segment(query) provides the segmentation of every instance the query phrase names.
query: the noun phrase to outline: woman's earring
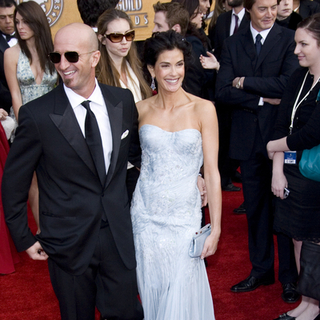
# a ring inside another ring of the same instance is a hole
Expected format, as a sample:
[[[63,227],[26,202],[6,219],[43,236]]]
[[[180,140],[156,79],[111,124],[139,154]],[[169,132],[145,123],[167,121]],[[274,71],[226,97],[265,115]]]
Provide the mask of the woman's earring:
[[[156,90],[155,79],[153,76],[152,79],[151,86],[150,86],[153,91],[155,91]]]

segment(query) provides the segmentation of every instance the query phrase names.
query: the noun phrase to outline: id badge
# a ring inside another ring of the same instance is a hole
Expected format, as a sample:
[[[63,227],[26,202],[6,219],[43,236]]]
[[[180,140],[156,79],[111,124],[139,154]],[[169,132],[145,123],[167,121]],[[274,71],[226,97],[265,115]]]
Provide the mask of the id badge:
[[[296,164],[296,151],[288,151],[284,152],[284,163],[287,164]]]

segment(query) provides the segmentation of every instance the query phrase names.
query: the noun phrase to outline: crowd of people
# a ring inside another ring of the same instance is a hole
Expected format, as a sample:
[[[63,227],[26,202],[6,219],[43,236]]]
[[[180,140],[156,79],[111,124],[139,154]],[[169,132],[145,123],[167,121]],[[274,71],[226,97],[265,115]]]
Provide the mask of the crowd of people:
[[[18,258],[16,251],[25,251],[33,260],[47,260],[51,282],[59,303],[62,320],[94,320],[96,307],[104,319],[139,320],[215,320],[214,309],[204,259],[216,252],[221,232],[222,190],[234,192],[242,190],[232,182],[241,178],[245,202],[234,212],[246,214],[248,225],[248,250],[252,267],[247,278],[231,287],[232,293],[241,294],[275,282],[273,234],[278,237],[279,279],[283,288],[281,298],[288,303],[302,302],[296,308],[280,315],[274,320],[318,320],[320,293],[320,185],[312,176],[307,178],[298,169],[304,149],[312,149],[320,144],[319,118],[320,112],[320,3],[307,0],[217,0],[210,24],[206,23],[212,3],[208,0],[176,0],[154,3],[154,33],[136,49],[134,24],[126,13],[116,9],[117,1],[77,0],[78,8],[84,23],[73,23],[58,29],[53,42],[45,13],[34,0],[18,4],[13,0],[0,0],[0,158],[2,179],[0,209],[0,274],[12,273]],[[199,256],[190,256],[189,249],[193,237],[205,223],[203,207],[208,206],[211,228],[209,235],[202,241]],[[32,210],[38,229],[34,235],[28,227],[28,210]]]

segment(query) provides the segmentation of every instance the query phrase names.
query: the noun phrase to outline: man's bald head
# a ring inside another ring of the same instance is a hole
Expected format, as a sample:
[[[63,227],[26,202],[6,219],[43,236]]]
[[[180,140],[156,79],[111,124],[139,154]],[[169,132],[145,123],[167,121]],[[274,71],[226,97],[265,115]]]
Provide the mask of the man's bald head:
[[[72,23],[60,29],[57,33],[54,40],[54,51],[60,54],[61,59],[55,66],[63,81],[66,86],[78,94],[86,98],[90,96],[95,87],[95,69],[100,57],[100,53],[98,50],[98,40],[94,31],[87,25],[79,23]],[[65,54],[70,52],[74,55],[78,56],[78,59],[75,63],[72,59],[71,63]]]
[[[70,39],[70,41],[80,41],[88,45],[88,49],[89,47],[91,52],[92,51],[98,50],[98,40],[96,35],[92,28],[84,24],[80,23],[74,23],[67,25],[58,30],[56,34],[54,42],[55,42],[61,37],[65,38],[66,39]]]

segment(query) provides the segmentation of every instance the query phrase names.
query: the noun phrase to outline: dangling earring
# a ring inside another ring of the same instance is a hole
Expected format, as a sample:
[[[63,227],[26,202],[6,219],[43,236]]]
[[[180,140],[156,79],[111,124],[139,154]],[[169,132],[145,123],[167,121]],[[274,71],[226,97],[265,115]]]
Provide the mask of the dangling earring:
[[[156,90],[155,79],[153,76],[152,79],[151,86],[150,86],[153,91],[155,91]]]

